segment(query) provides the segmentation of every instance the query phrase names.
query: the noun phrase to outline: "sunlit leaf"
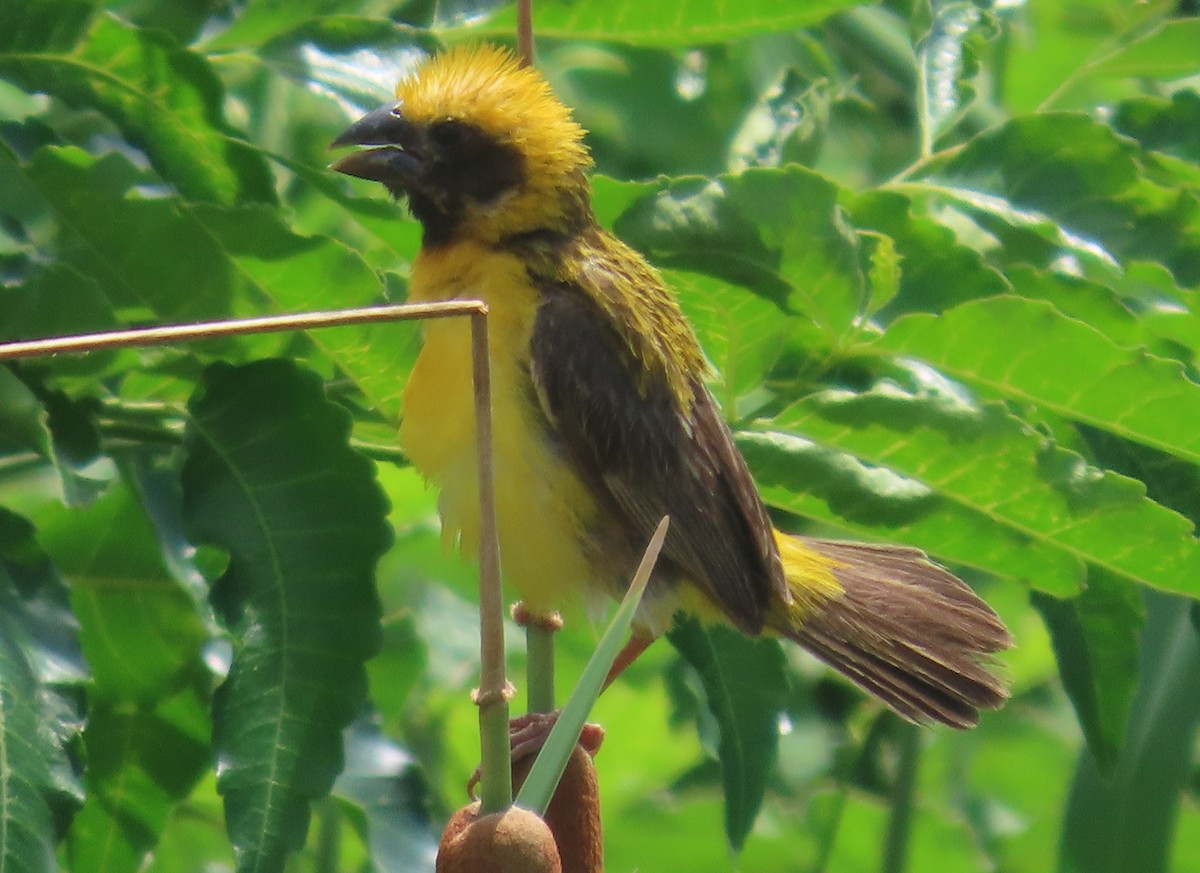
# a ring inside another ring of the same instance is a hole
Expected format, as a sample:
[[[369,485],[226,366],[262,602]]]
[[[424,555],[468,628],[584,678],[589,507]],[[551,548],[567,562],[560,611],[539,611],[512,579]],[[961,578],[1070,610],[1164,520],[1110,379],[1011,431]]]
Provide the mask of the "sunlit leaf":
[[[1177,20],[1167,22],[1144,37],[1133,42],[1118,52],[1110,54],[1092,68],[1095,73],[1101,75],[1171,78],[1182,78],[1194,74],[1196,70],[1196,59],[1195,48],[1200,42],[1200,18],[1181,18]]]
[[[239,139],[223,116],[222,86],[204,58],[179,46],[163,32],[133,28],[113,17],[97,16],[85,40],[68,52],[0,52],[0,75],[34,90],[53,94],[75,108],[99,110],[119,126],[129,141],[144,151],[165,180],[191,199],[228,203],[249,200],[273,202],[273,186],[265,163],[259,154]]]
[[[537,25],[539,34],[548,38],[616,40],[637,45],[690,45],[742,38],[758,33],[770,33],[814,25],[841,10],[856,5],[846,0],[816,0],[800,4],[782,4],[768,0],[751,0],[734,8],[715,0],[653,0],[646,2],[623,0],[598,5],[578,4],[556,0],[539,5]],[[489,20],[489,29],[501,33],[512,33],[516,18],[510,10]]]
[[[1164,186],[1148,178],[1137,144],[1116,135],[1111,128],[1081,114],[1049,113],[1016,119],[976,137],[924,175],[927,182],[946,187],[947,194],[977,210],[1008,222],[1039,222],[1038,213],[1047,217],[1073,239],[1098,244],[1103,250],[1119,256],[1163,261],[1186,283],[1200,281],[1200,197]]]
[[[925,359],[952,376],[1020,402],[1040,404],[1062,415],[1195,461],[1200,459],[1200,435],[1189,425],[1193,415],[1200,414],[1200,387],[1186,377],[1181,367],[1173,362],[1117,347],[1096,329],[1063,316],[1047,304],[1008,296],[964,304],[936,319],[921,315],[908,316],[896,322],[872,344],[879,349]]]
[[[397,81],[412,73],[417,63],[436,51],[437,43],[427,32],[389,20],[342,16],[300,19],[295,27],[270,39],[261,49],[261,56],[278,72],[337,101],[351,113],[362,114],[394,98]],[[234,35],[228,32],[217,39],[224,42]]]
[[[751,289],[782,307],[812,320],[832,338],[846,330],[865,303],[865,281],[859,260],[858,243],[842,220],[836,204],[837,190],[829,181],[795,166],[782,169],[751,169],[740,175],[710,179],[679,179],[664,186],[656,196],[643,199],[626,211],[613,229],[664,266],[702,272]]]
[[[920,122],[927,150],[937,137],[963,108],[971,96],[967,67],[971,59],[965,42],[981,18],[981,11],[975,4],[967,2],[931,3],[932,18],[927,32],[916,46],[921,91],[919,105],[922,115]]]
[[[218,52],[238,48],[257,48],[282,34],[326,16],[357,15],[371,15],[371,5],[349,0],[303,0],[299,2],[287,2],[283,0],[254,0],[245,4],[244,11],[223,28],[216,30],[204,44],[204,50]]]
[[[907,490],[885,478],[884,471],[863,472],[859,494],[834,479],[808,474],[808,489],[826,497],[834,511],[854,520],[888,524],[915,522],[927,513],[953,512],[981,515],[994,526],[993,536],[1007,535],[1039,554],[1059,549],[1078,562],[1097,565],[1130,579],[1148,581],[1164,587],[1185,586],[1200,553],[1187,539],[1188,521],[1145,498],[1145,488],[1135,480],[1107,473],[1087,464],[1082,457],[1055,444],[994,405],[978,405],[932,377],[918,380],[910,387],[886,379],[862,392],[830,390],[814,394],[774,419],[768,426],[801,434],[821,444],[912,478]],[[1036,587],[1068,595],[1074,591],[1076,573],[1056,579],[1053,560],[1028,581]],[[963,543],[945,557],[975,565],[988,552]],[[1125,529],[1144,530],[1149,536],[1141,547],[1119,535]],[[990,567],[994,572],[1011,573],[1015,566],[1003,557],[1000,563]],[[1177,549],[1163,550],[1165,542],[1180,542]]]
[[[123,159],[113,155],[97,160],[75,149],[40,150],[28,170],[30,179],[53,205],[60,220],[68,262],[97,281],[112,306],[145,306],[165,323],[238,314],[339,308],[381,302],[382,290],[378,279],[353,251],[327,238],[301,236],[289,229],[275,212],[263,206],[226,207],[185,203],[178,198],[138,196],[136,170]],[[392,324],[316,331],[312,336],[362,387],[381,411],[397,417],[404,375],[411,360],[414,326]]]
[[[778,307],[756,295],[701,274],[672,270],[664,271],[664,279],[677,296],[708,357],[715,367],[718,382],[713,391],[722,403],[727,417],[732,419],[738,416],[737,400],[762,384],[772,365],[781,353],[794,326],[791,320],[781,317]]]
[[[897,192],[877,190],[860,194],[843,194],[843,202],[855,227],[883,235],[890,239],[900,263],[899,285],[893,298],[884,305],[876,317],[888,320],[902,313],[914,311],[937,312],[964,301],[1003,293],[1010,288],[1004,275],[986,262],[980,253],[961,243],[946,225],[914,214],[911,200]]]

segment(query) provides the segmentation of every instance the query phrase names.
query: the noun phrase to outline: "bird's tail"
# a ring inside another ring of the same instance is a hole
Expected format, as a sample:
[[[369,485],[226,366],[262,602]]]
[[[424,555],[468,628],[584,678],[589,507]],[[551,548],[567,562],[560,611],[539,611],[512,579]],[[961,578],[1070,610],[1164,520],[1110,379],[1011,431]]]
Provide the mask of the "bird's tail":
[[[994,611],[964,583],[915,548],[794,537],[777,532],[776,537],[793,603],[776,607],[767,620],[775,631],[794,640],[910,721],[936,721],[959,729],[977,725],[979,709],[997,709],[1009,696],[1004,684],[989,671],[993,654],[1009,647],[1013,640]]]

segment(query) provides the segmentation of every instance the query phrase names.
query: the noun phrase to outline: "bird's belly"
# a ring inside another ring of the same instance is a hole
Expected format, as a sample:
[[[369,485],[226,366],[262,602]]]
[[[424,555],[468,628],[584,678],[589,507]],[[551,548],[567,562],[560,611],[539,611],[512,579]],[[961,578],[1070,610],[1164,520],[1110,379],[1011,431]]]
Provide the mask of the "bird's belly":
[[[455,271],[425,256],[415,269],[409,298],[419,300],[478,297],[489,305],[489,337],[493,408],[493,460],[498,533],[503,574],[535,615],[572,607],[598,583],[591,540],[600,520],[596,502],[560,453],[536,400],[528,370],[529,344],[537,302],[536,291],[524,281],[524,270],[516,259],[496,256],[474,258],[465,253],[455,260]],[[424,344],[406,388],[400,442],[422,476],[438,487],[444,538],[472,556],[478,555],[480,522],[469,323],[464,318],[426,322]]]

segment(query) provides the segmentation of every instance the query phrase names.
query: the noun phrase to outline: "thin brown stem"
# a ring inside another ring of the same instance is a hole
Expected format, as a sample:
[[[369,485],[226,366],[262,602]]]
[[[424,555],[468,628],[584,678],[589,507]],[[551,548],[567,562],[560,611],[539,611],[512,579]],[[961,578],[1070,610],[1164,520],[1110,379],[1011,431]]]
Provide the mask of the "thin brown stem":
[[[492,471],[492,435],[490,365],[488,351],[487,306],[480,301],[460,300],[423,304],[402,304],[341,310],[310,312],[138,328],[28,340],[0,344],[0,361],[203,340],[230,336],[437,317],[471,316],[471,324],[480,501],[481,685],[476,698],[480,705],[484,813],[506,808],[511,804],[511,771],[508,729],[508,700],[513,692],[505,677],[503,626],[503,608]]]
[[[0,344],[0,360],[29,358],[68,353],[80,353],[112,349],[160,345],[175,342],[191,342],[229,336],[296,330],[302,330],[367,323],[472,315],[487,312],[483,302],[471,300],[457,300],[427,304],[402,304],[328,311],[322,311],[127,329],[13,342]]]
[[[517,9],[517,25],[516,38],[518,54],[524,64],[531,67],[535,65],[535,55],[532,19],[532,0],[518,0]]]
[[[485,310],[472,316],[471,328],[480,510],[480,607],[481,683],[477,699],[480,706],[481,745],[481,813],[486,814],[507,808],[512,801],[511,760],[509,737],[509,700],[512,690],[505,677],[503,610],[499,547],[495,523],[495,501],[492,462],[492,420],[488,328]]]

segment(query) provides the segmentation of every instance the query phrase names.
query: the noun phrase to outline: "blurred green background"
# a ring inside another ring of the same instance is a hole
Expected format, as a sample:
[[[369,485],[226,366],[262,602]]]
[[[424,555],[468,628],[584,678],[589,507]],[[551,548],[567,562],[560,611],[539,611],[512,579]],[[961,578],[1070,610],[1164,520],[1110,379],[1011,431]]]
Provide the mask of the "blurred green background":
[[[1018,641],[1001,659],[1014,699],[970,733],[911,729],[802,653],[698,628],[652,648],[595,707],[609,871],[1200,871],[1196,727],[1200,714],[1200,550],[1192,531],[1200,512],[1200,319],[1200,20],[1194,3],[1114,0],[890,3],[626,0],[540,3],[535,7],[539,67],[590,132],[597,216],[664,270],[715,367],[713,386],[778,522],[786,529],[916,544],[955,569],[998,609]],[[475,568],[441,546],[434,495],[393,449],[403,383],[419,342],[416,326],[398,323],[28,361],[0,366],[0,760],[0,868],[25,871],[430,870],[437,836],[477,761]],[[511,44],[515,13],[510,3],[0,0],[0,341],[121,327],[401,301],[420,229],[381,189],[329,173],[327,143],[440,45],[488,39]],[[604,618],[572,615],[559,640],[561,698],[586,661]],[[696,669],[695,646],[711,646],[718,670]],[[510,626],[511,666],[520,686],[523,651]],[[738,700],[738,719],[722,718],[714,694]]]

